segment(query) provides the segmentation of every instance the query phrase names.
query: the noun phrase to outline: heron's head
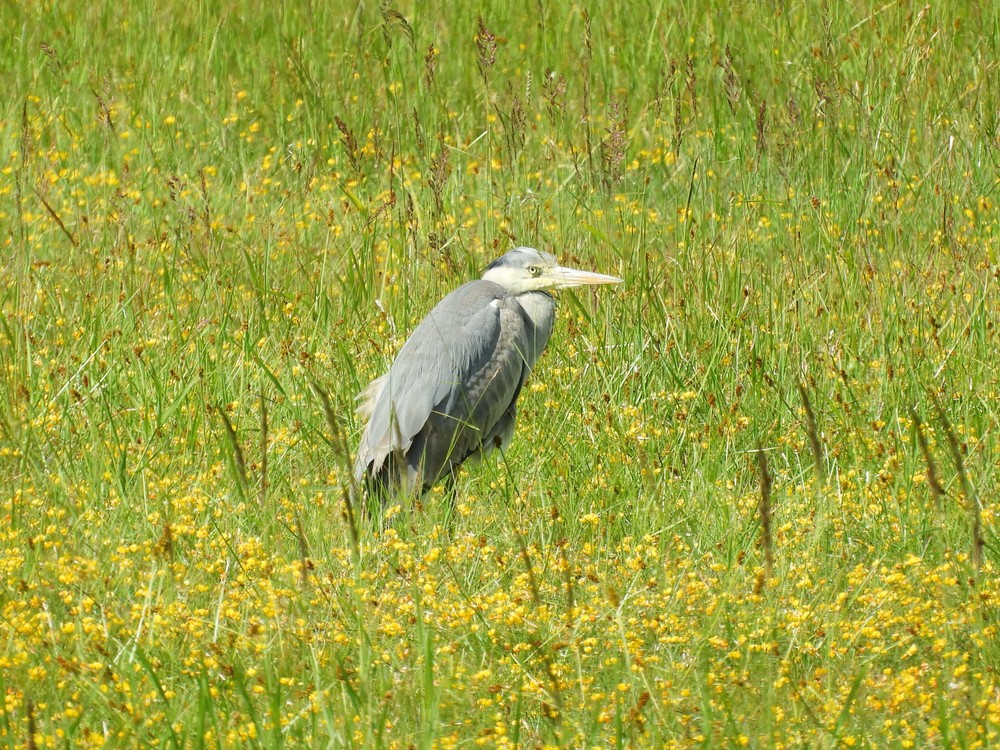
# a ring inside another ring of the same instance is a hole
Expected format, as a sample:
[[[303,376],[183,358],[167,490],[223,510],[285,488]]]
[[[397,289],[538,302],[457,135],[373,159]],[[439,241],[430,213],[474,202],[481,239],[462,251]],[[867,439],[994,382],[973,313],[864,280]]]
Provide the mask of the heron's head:
[[[616,277],[560,266],[554,256],[531,248],[520,247],[508,252],[490,264],[484,272],[483,279],[496,283],[515,295],[536,291],[548,291],[580,286],[621,283],[622,279]]]

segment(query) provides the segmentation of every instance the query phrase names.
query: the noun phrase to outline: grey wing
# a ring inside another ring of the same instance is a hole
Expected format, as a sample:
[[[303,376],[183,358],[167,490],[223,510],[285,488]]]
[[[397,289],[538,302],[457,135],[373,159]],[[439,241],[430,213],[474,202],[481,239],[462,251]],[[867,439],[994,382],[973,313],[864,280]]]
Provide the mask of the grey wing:
[[[368,397],[359,409],[370,410],[370,420],[360,445],[355,469],[359,482],[366,473],[373,477],[383,471],[390,456],[404,456],[408,479],[425,486],[433,484],[441,475],[476,451],[497,433],[498,425],[513,418],[513,406],[528,370],[525,358],[527,336],[525,320],[517,302],[494,283],[479,281],[465,285],[448,296],[423,320],[400,351],[388,374],[373,383],[362,397]]]

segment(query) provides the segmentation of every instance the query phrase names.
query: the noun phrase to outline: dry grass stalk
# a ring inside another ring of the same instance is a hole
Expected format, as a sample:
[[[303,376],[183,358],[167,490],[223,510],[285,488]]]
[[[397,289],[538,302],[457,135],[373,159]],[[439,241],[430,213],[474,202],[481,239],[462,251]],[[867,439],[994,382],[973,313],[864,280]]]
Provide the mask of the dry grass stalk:
[[[511,108],[509,113],[504,112],[498,104],[493,105],[503,127],[506,145],[510,159],[513,160],[523,149],[526,139],[526,115],[520,95],[509,85],[509,91],[511,98]]]
[[[245,457],[236,432],[225,410],[225,406],[220,405],[217,409],[219,415],[223,423],[230,448],[240,487],[241,493],[244,493],[248,487],[248,481]]]
[[[25,712],[27,720],[27,735],[25,739],[25,745],[28,750],[37,750],[37,744],[36,740],[37,728],[34,703],[32,699],[29,697],[25,699]]]
[[[263,389],[262,388],[259,397],[260,425],[260,439],[259,448],[260,458],[259,481],[258,485],[259,497],[259,504],[263,507],[265,503],[269,486],[268,469],[268,448],[269,434],[268,414],[266,401],[264,397]]]
[[[760,484],[760,492],[759,511],[762,530],[761,543],[764,550],[764,559],[765,563],[764,572],[766,578],[770,578],[773,570],[773,547],[771,523],[771,496],[773,481],[768,465],[765,451],[759,446],[756,452]]]
[[[344,517],[348,525],[353,553],[356,559],[360,554],[360,538],[357,521],[355,505],[355,500],[359,495],[358,488],[355,484],[352,468],[351,453],[348,447],[346,436],[335,414],[328,394],[316,381],[312,381],[311,386],[320,399],[326,421],[331,434],[330,445],[335,455],[347,472],[350,478],[348,486],[344,488],[342,495],[344,506]]]
[[[574,619],[575,599],[575,592],[573,580],[572,569],[567,553],[568,541],[565,537],[558,541],[556,545],[559,550],[565,573],[567,596],[567,627],[572,627]]]
[[[68,239],[74,248],[78,246],[77,240],[72,233],[67,227],[59,215],[46,199],[43,194],[37,188],[33,188],[35,194],[49,215],[56,223],[62,232]]]
[[[431,42],[424,58],[425,70],[425,79],[426,83],[429,88],[434,85],[435,76],[438,51]]]
[[[525,565],[532,600],[536,608],[541,609],[542,602],[532,561],[523,533],[516,523],[512,523],[511,525],[518,543],[520,554]],[[542,644],[538,644],[538,650],[543,659],[550,685],[552,696],[555,701],[558,712],[550,714],[549,718],[558,722],[562,713],[563,703],[560,685],[549,654]]]
[[[806,387],[801,381],[798,385],[799,391],[806,417],[805,424],[807,434],[809,439],[814,461],[814,468],[817,480],[821,485],[823,480],[822,474],[823,462],[823,457],[821,443],[819,438],[817,424],[814,411],[813,411]]]
[[[767,104],[766,100],[762,100],[758,109],[756,123],[756,156],[758,164],[767,150],[767,123],[766,118]]]
[[[357,169],[359,164],[359,149],[356,137],[349,127],[339,116],[335,116],[334,121],[341,134],[340,140],[344,147],[349,161],[353,169]]]
[[[938,511],[942,510],[945,492],[938,476],[935,462],[928,443],[924,426],[915,409],[911,407],[911,415],[917,435],[918,443],[927,468],[927,479],[932,498]]]
[[[301,522],[301,518],[297,510],[295,514],[296,534],[300,557],[300,580],[303,585],[307,584],[309,572],[313,567],[308,551],[308,547]]]
[[[435,207],[435,215],[440,217],[444,214],[443,191],[451,172],[449,150],[441,137],[438,150],[431,162],[431,173],[429,179],[429,183],[433,194]]]
[[[629,144],[627,137],[627,109],[618,102],[611,102],[610,107],[607,135],[601,144],[602,160],[604,168],[604,182],[606,189],[611,190],[619,183],[624,175],[624,163]]]
[[[724,76],[724,84],[727,102],[732,114],[736,116],[741,95],[741,90],[738,76],[734,68],[732,53],[728,44],[725,49],[725,56],[721,64]]]
[[[383,20],[382,27],[383,38],[387,46],[391,48],[392,44],[392,33],[394,29],[400,30],[406,38],[411,47],[415,47],[415,37],[413,29],[404,15],[384,1],[380,9]]]
[[[497,45],[495,37],[492,33],[486,26],[482,16],[479,16],[477,23],[476,42],[478,53],[478,66],[484,82],[484,84],[488,84],[489,74],[496,62],[497,56]]]
[[[546,110],[551,123],[555,123],[558,115],[560,119],[566,105],[565,96],[567,89],[567,82],[564,76],[558,75],[551,69],[546,69],[542,86],[543,96],[546,102]]]
[[[583,53],[581,61],[581,75],[583,83],[582,116],[582,121],[584,125],[585,143],[585,151],[587,158],[589,172],[592,183],[596,184],[596,172],[594,164],[594,150],[591,129],[591,96],[590,77],[592,57],[591,15],[584,9],[583,14],[584,25],[583,46]]]
[[[689,55],[686,60],[686,87],[690,97],[692,111],[696,116],[698,108],[698,99],[696,86],[697,80],[694,64],[694,57]]]
[[[106,78],[104,81],[104,96],[92,87],[91,91],[97,102],[99,108],[98,121],[110,130],[113,135],[117,136],[117,132],[113,117],[110,93],[110,83]]]
[[[963,451],[945,414],[938,401],[934,399],[939,420],[947,438],[950,450],[960,481],[964,498],[970,510],[972,527],[972,559],[975,570],[978,571],[982,568],[984,543],[982,535],[981,507],[964,464]]]

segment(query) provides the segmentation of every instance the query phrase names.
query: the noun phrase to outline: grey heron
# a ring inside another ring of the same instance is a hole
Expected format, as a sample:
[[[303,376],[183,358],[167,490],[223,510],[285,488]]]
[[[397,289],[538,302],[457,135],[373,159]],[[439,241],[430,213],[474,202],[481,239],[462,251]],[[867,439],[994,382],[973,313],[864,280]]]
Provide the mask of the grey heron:
[[[621,283],[620,278],[559,266],[554,255],[519,246],[488,265],[481,279],[464,284],[441,300],[412,332],[386,374],[371,382],[359,398],[358,414],[368,421],[358,449],[355,465],[355,482],[383,500],[398,491],[423,493],[444,477],[452,477],[460,463],[496,447],[507,447],[513,433],[518,395],[552,333],[556,306],[551,291],[577,286]]]

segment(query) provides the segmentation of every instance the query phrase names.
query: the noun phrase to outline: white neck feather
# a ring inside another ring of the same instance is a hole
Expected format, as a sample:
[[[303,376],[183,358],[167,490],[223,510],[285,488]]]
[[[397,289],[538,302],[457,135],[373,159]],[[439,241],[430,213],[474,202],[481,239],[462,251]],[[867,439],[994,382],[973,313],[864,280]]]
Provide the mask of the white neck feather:
[[[534,291],[518,295],[514,298],[521,305],[534,328],[534,341],[529,340],[529,349],[527,357],[529,367],[533,367],[545,346],[553,330],[556,303],[553,297],[547,293]]]

